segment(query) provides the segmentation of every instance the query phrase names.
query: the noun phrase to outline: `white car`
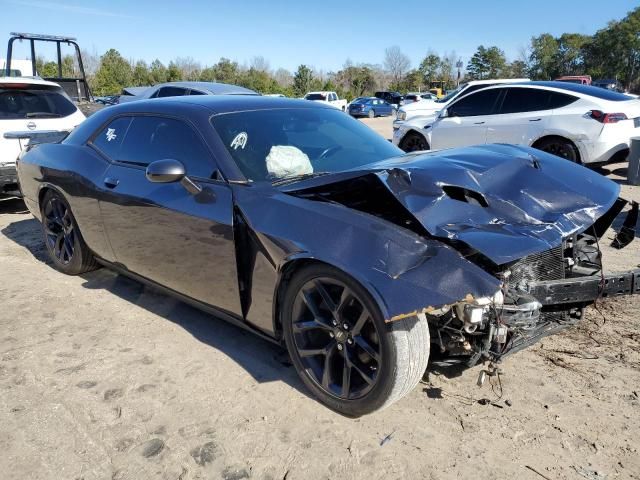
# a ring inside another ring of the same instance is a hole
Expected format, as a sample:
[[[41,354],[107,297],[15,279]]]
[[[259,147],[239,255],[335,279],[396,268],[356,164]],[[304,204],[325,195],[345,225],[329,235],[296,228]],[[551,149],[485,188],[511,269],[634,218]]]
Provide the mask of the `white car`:
[[[3,136],[11,132],[69,132],[86,118],[58,84],[36,78],[6,77],[0,77],[0,194],[13,193],[17,191],[16,159],[27,140],[14,138],[8,139]]]
[[[406,151],[450,148],[489,143],[503,143],[525,145],[540,149],[578,163],[597,164],[625,160],[629,151],[630,137],[640,136],[640,100],[618,93],[594,87],[563,82],[545,81],[489,87],[462,97],[451,103],[437,115],[415,118],[407,122],[394,132],[393,143]]]
[[[426,102],[414,102],[403,106],[398,110],[396,119],[393,123],[394,130],[400,127],[403,122],[418,116],[426,116],[435,114],[444,108],[450,103],[457,99],[474,91],[491,86],[506,83],[518,83],[530,81],[527,79],[494,79],[490,80],[478,80],[460,84],[457,88],[441,98]]]
[[[434,101],[438,99],[437,96],[430,92],[408,92],[404,97],[400,105],[407,105],[418,102],[426,100],[427,101]]]
[[[307,100],[324,103],[346,112],[347,107],[347,103],[346,99],[340,99],[337,94],[333,91],[317,91],[315,92],[308,92],[303,98]]]

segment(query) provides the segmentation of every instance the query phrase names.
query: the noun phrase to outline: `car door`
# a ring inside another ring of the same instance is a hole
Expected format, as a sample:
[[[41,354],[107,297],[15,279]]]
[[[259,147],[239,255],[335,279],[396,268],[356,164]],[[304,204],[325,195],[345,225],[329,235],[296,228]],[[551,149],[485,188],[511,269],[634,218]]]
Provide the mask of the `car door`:
[[[391,115],[393,112],[392,106],[387,102],[385,101],[380,101],[381,103],[381,114],[387,115]]]
[[[487,143],[503,143],[529,145],[544,132],[552,112],[550,102],[553,92],[548,90],[525,87],[508,87],[501,89],[505,92],[497,114],[487,120]]]
[[[449,105],[446,109],[446,115],[441,114],[432,127],[431,138],[431,149],[437,149],[450,148],[480,144],[484,144],[486,140],[487,128],[487,121],[495,111],[496,106],[501,95],[501,89],[489,89],[476,92],[464,97]]]
[[[104,176],[105,193],[99,202],[103,224],[116,259],[117,264],[137,274],[202,302],[216,306],[232,313],[241,314],[236,267],[233,227],[233,209],[232,194],[229,185],[217,178],[216,165],[210,151],[194,127],[182,119],[151,115],[131,115],[117,118],[99,132],[91,144],[109,158],[111,163]],[[192,194],[180,183],[152,183],[146,177],[146,166],[160,159],[175,159],[183,164],[189,179],[201,186],[202,190],[199,194]]]

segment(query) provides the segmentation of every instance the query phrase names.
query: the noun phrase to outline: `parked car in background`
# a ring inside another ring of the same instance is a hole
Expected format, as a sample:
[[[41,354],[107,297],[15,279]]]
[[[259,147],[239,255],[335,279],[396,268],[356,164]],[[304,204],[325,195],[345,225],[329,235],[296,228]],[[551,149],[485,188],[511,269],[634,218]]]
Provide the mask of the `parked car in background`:
[[[405,94],[401,103],[403,106],[411,103],[418,102],[424,100],[434,101],[439,98],[431,92],[410,92]]]
[[[431,116],[438,112],[454,100],[477,90],[498,84],[523,82],[530,81],[527,79],[494,79],[490,80],[484,80],[472,81],[460,84],[457,88],[445,96],[433,102],[418,102],[403,106],[398,109],[397,116],[393,123],[394,130],[400,127],[403,122],[417,116]]]
[[[586,85],[592,85],[592,80],[591,76],[587,75],[569,75],[567,76],[562,76],[556,79],[556,81]]]
[[[597,87],[619,92],[624,94],[623,88],[616,79],[602,79],[598,80],[594,80],[591,85]]]
[[[125,89],[131,94],[121,94],[117,103],[124,103],[146,99],[172,97],[190,95],[259,95],[257,92],[243,87],[222,83],[208,82],[186,81],[184,82],[171,82],[159,84],[151,87],[136,87]]]
[[[359,416],[384,408],[408,394],[424,376],[432,347],[444,363],[470,367],[485,361],[495,362],[581,320],[583,308],[601,297],[640,292],[632,287],[640,271],[604,274],[597,241],[628,202],[619,198],[620,186],[609,179],[548,154],[525,147],[494,145],[408,156],[365,125],[324,104],[238,95],[162,99],[114,106],[95,113],[61,143],[40,145],[23,155],[17,165],[27,207],[42,224],[43,242],[52,267],[74,276],[104,265],[286,347],[301,381],[325,405],[348,416]],[[124,313],[119,321],[134,321]]]
[[[374,93],[374,96],[385,101],[390,104],[397,109],[400,105],[404,97],[399,92],[393,91],[378,91]]]
[[[552,81],[492,86],[469,94],[452,102],[436,116],[426,119],[420,117],[407,122],[394,133],[393,142],[405,151],[448,148],[487,143],[505,143],[531,146],[577,163],[594,164],[625,160],[629,151],[630,137],[640,135],[640,101],[619,93],[585,85]]]
[[[346,99],[340,99],[335,91],[317,91],[315,92],[310,92],[305,95],[304,98],[306,100],[323,103],[331,106],[342,111],[346,111],[347,103]]]
[[[108,106],[111,105],[115,105],[119,103],[119,99],[120,95],[111,95],[109,96],[94,97],[94,102]]]
[[[348,113],[352,116],[357,117],[361,117],[365,116],[369,118],[373,118],[377,116],[388,116],[393,115],[393,107],[385,101],[374,97],[360,97],[353,101],[349,104]]]
[[[28,140],[15,138],[5,138],[5,134],[20,132],[38,133],[49,132],[60,132],[67,133],[72,130],[85,119],[84,115],[71,100],[58,84],[36,78],[0,77],[0,194],[18,194],[18,184],[16,172],[16,159]]]

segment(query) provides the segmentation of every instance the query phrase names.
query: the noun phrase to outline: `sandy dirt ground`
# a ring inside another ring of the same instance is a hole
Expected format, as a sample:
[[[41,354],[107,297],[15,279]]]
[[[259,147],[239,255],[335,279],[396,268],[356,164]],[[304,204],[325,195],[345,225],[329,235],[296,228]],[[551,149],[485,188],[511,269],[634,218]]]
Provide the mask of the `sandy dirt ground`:
[[[74,278],[60,274],[48,264],[38,225],[17,199],[0,202],[0,478],[13,479],[255,479],[467,479],[640,479],[640,298],[612,299],[589,308],[583,323],[505,360],[502,375],[481,387],[475,385],[481,366],[453,375],[431,373],[409,396],[380,413],[353,420],[331,412],[310,397],[281,349],[169,297],[103,269]],[[620,252],[604,249],[609,271],[632,268],[640,264],[640,241]],[[391,129],[389,119],[368,122],[384,134]],[[640,199],[640,188],[623,185],[624,197]],[[618,179],[624,166],[619,164],[604,172]]]

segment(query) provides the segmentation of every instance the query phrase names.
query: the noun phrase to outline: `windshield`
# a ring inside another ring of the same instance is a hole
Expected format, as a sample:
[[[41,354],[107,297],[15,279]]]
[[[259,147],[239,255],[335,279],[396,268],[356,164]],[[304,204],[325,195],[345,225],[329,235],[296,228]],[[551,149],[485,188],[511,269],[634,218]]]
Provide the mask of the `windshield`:
[[[23,88],[4,88],[0,87],[0,119],[53,118],[65,117],[74,113],[77,109],[74,105],[63,93],[61,89]]]
[[[461,84],[455,89],[450,92],[445,96],[439,99],[435,100],[436,103],[446,103],[459,93],[468,86],[466,85],[468,84]]]
[[[308,100],[322,100],[322,101],[326,100],[326,95],[320,94],[307,94],[304,98]]]
[[[215,115],[211,121],[231,156],[247,179],[253,181],[272,181],[324,173],[344,171],[402,154],[403,152],[362,123],[349,117],[339,110],[314,108],[296,108],[292,109],[260,110],[237,112]]]
[[[356,104],[361,104],[359,103],[365,104],[369,102],[370,100],[370,99],[365,97],[363,98],[358,98],[356,99],[351,103]]]

